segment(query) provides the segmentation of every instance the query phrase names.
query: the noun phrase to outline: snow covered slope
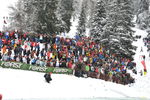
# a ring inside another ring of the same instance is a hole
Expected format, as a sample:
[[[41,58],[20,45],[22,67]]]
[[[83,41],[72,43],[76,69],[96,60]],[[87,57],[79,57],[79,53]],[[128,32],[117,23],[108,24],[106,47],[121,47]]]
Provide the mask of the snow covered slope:
[[[43,76],[45,74],[41,73],[28,71],[24,71],[8,69],[4,69],[0,68],[0,93],[3,94],[3,100],[19,99],[20,100],[32,98],[47,98],[51,99],[56,98],[88,98],[105,97],[116,98],[114,97],[120,98],[129,97],[150,98],[149,94],[147,91],[143,91],[139,90],[138,89],[137,87],[133,87],[125,86],[113,83],[103,81],[103,80],[94,79],[90,78],[78,78],[74,76],[64,75],[52,74],[52,81],[50,84],[46,83]]]

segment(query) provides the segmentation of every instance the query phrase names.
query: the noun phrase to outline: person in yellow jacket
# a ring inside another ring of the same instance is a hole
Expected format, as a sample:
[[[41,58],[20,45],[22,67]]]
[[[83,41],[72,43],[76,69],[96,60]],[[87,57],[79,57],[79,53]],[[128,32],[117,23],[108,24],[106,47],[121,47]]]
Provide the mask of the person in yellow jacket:
[[[55,56],[54,53],[53,53],[52,57],[54,60]]]
[[[92,64],[93,60],[91,56],[89,59],[90,60],[90,64]]]
[[[18,47],[17,46],[16,42],[14,45],[14,48]]]

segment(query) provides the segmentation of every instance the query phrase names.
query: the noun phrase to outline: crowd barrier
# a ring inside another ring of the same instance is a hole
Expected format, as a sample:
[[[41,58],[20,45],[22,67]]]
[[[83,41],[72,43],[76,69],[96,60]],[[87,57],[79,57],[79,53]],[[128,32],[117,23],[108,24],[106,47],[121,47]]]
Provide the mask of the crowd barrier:
[[[19,69],[24,70],[34,71],[46,73],[50,72],[54,73],[63,74],[72,74],[73,72],[73,70],[68,68],[64,68],[54,67],[46,67],[45,65],[45,67],[30,65],[31,64],[27,64],[16,62],[9,62],[11,61],[6,62],[4,61],[0,61],[0,67],[5,68]]]

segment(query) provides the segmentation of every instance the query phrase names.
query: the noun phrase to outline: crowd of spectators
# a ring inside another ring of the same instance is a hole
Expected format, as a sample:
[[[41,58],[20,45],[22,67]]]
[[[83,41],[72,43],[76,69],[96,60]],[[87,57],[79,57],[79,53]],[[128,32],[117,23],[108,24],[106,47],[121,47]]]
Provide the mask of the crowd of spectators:
[[[105,47],[93,41],[88,37],[82,37],[76,36],[74,39],[61,37],[60,36],[43,34],[35,34],[16,32],[0,32],[0,60],[3,61],[13,61],[40,66],[43,67],[51,67],[70,68],[74,70],[75,70],[75,75],[79,77],[90,77],[99,78],[103,79],[107,81],[112,81],[117,83],[126,84],[132,83],[135,81],[134,80],[127,71],[129,68],[129,70],[133,70],[135,68],[136,64],[129,59],[121,57],[118,57],[114,54],[110,54],[108,50],[105,49]]]

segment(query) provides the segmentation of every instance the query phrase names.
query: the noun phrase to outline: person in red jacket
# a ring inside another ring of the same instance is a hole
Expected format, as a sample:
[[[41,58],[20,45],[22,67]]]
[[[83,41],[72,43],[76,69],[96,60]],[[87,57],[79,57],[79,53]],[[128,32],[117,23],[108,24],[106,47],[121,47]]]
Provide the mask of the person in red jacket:
[[[72,69],[72,65],[73,65],[71,60],[70,62],[69,60],[68,64],[68,68]]]
[[[0,94],[0,100],[2,100],[2,94]]]

